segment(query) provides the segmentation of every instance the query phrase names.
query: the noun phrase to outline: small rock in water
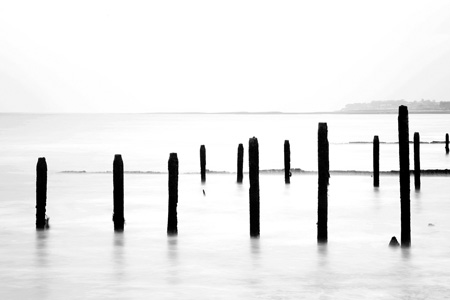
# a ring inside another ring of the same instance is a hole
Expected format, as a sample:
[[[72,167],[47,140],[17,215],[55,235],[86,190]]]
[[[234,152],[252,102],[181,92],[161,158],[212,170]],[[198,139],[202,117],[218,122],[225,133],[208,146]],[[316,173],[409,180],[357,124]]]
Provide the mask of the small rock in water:
[[[394,235],[391,239],[391,240],[389,244],[390,247],[396,247],[400,246],[400,245],[395,236]]]
[[[429,223],[428,226],[436,226],[432,223]]]

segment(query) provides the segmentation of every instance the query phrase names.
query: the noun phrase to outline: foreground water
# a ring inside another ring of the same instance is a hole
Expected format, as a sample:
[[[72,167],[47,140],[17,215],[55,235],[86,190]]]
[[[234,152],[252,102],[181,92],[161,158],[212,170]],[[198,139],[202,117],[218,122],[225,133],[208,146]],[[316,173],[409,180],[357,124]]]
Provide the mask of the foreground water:
[[[450,200],[450,176],[423,176],[421,191],[411,190],[412,247],[408,249],[392,249],[387,246],[391,237],[400,235],[400,214],[398,176],[384,176],[380,177],[380,188],[373,189],[371,176],[332,175],[329,188],[329,244],[320,247],[316,242],[317,174],[294,174],[290,185],[285,185],[283,174],[261,174],[261,239],[249,239],[248,180],[246,174],[242,185],[235,184],[236,174],[208,174],[206,184],[201,184],[199,174],[186,174],[198,170],[198,142],[202,139],[207,146],[208,162],[217,170],[234,170],[237,142],[246,142],[221,135],[213,130],[230,122],[244,125],[244,119],[211,121],[208,138],[192,135],[193,142],[168,139],[157,141],[164,134],[150,130],[154,127],[167,129],[169,124],[184,124],[185,131],[178,134],[179,138],[206,120],[180,117],[173,123],[163,120],[150,126],[144,117],[120,117],[124,126],[118,126],[113,116],[94,118],[83,116],[58,116],[30,116],[11,124],[2,119],[0,171],[0,296],[5,299],[323,299],[443,299],[450,294]],[[175,238],[167,238],[167,174],[125,174],[125,212],[126,224],[124,233],[114,233],[112,219],[112,173],[60,173],[65,170],[111,171],[113,153],[124,153],[125,169],[165,171],[169,151],[181,153],[179,199],[179,235]],[[330,146],[330,151],[343,147],[348,150],[335,158],[341,166],[355,166],[370,171],[370,164],[359,157],[371,157],[371,145],[351,145],[348,141],[361,141],[360,129],[352,129],[351,123],[338,116],[330,119],[330,139],[337,141]],[[35,167],[38,156],[46,156],[49,165],[47,213],[50,217],[51,229],[46,231],[35,232]],[[269,142],[277,136],[276,131],[287,124],[296,124],[294,131],[316,133],[317,127],[313,122],[327,116],[317,116],[307,121],[296,121],[297,116],[290,116],[267,132],[260,132],[260,145],[272,150],[261,153],[261,161],[269,168],[280,168],[279,160],[270,154],[279,148],[281,153],[284,137],[279,139],[279,147]],[[442,151],[443,144],[428,144],[430,151],[425,150],[426,164],[445,168],[448,158]],[[297,148],[297,157],[315,152],[315,141],[311,136],[312,145]],[[385,136],[393,129],[374,118],[372,125]],[[434,127],[422,136],[429,141],[440,139],[441,130]],[[312,156],[298,161],[294,166],[310,165],[314,169],[316,157]],[[346,133],[346,137],[331,134],[336,127]],[[392,147],[385,155],[395,156],[395,144],[381,146]],[[297,122],[311,124],[306,130],[299,130]],[[395,116],[381,116],[387,125]],[[437,120],[444,129],[447,125],[445,117]],[[291,133],[294,144],[300,145],[300,141]],[[218,158],[211,149],[221,149]],[[223,147],[232,151],[230,160]],[[394,161],[385,169],[395,169]],[[268,119],[260,118],[261,127]],[[428,126],[424,119],[420,127]],[[9,121],[18,117],[8,116]]]
[[[7,299],[140,299],[151,297],[157,299],[359,299],[440,299],[450,293],[448,282],[450,275],[450,221],[447,214],[450,210],[448,177],[424,177],[422,191],[412,193],[412,249],[392,249],[387,246],[391,236],[400,236],[397,176],[382,176],[380,189],[371,188],[371,176],[332,176],[329,194],[329,242],[327,246],[318,246],[316,242],[316,175],[294,175],[291,185],[284,184],[282,175],[261,175],[261,239],[250,239],[248,221],[248,184],[237,185],[233,175],[209,175],[204,186],[197,175],[180,176],[179,223],[179,237],[169,239],[166,234],[167,214],[166,175],[126,175],[125,216],[127,221],[125,233],[114,233],[111,218],[111,174],[51,174],[48,209],[52,226],[49,231],[34,231],[34,210],[30,208],[33,197],[33,183],[2,185],[0,232],[1,297]],[[16,201],[5,201],[5,196]]]

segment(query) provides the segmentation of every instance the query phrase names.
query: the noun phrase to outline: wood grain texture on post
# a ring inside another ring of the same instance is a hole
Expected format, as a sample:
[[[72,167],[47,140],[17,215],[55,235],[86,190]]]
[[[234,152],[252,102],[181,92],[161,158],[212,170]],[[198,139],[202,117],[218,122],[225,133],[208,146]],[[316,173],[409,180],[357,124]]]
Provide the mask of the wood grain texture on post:
[[[399,141],[399,156],[400,170],[399,174],[400,186],[401,220],[401,247],[409,247],[411,244],[410,207],[410,178],[409,155],[409,136],[408,113],[408,108],[403,105],[399,107],[398,123]]]
[[[178,184],[179,164],[177,156],[177,153],[171,153],[168,162],[168,190],[169,194],[168,201],[168,216],[167,235],[178,235],[178,229],[177,213],[178,193]]]
[[[318,130],[318,211],[317,234],[317,239],[319,243],[326,243],[328,239],[327,223],[328,219],[328,196],[329,170],[329,151],[328,134],[327,123],[319,123]]]
[[[123,162],[122,158],[120,154],[116,154],[114,159],[113,166],[113,213],[114,231],[124,231],[124,225],[125,221],[124,216],[124,171]]]
[[[259,147],[257,138],[254,137],[249,139],[249,179],[250,183],[249,194],[250,218],[250,237],[260,237],[260,201],[259,178]]]
[[[38,158],[38,160],[36,167],[36,229],[45,229],[47,224],[46,215],[47,188],[47,166],[45,157]]]

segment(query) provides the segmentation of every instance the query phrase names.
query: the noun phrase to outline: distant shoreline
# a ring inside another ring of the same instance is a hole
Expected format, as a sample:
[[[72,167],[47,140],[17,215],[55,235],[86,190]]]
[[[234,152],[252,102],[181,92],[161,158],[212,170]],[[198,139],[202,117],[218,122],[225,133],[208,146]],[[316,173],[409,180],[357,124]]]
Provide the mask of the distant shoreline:
[[[398,114],[398,110],[362,110],[358,111],[354,110],[355,111],[339,111],[317,112],[278,112],[274,111],[262,112],[144,112],[114,113],[100,113],[96,112],[92,113],[86,112],[77,112],[69,113],[65,112],[57,113],[41,113],[19,112],[0,112],[0,115],[109,115],[146,115],[144,114],[153,115],[318,115],[322,114],[341,115],[369,114],[373,115],[380,114]],[[426,110],[420,111],[410,109],[409,114],[450,114],[450,111],[430,111]]]

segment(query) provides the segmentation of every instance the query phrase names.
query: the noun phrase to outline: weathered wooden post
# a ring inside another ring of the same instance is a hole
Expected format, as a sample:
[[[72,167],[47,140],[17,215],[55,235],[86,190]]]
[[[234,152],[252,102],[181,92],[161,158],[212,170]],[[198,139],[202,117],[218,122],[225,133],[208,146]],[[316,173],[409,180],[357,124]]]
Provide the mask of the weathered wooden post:
[[[291,174],[290,169],[290,145],[289,140],[285,140],[284,145],[284,160],[285,178],[285,183],[288,184],[290,183],[290,178]]]
[[[177,155],[177,153],[171,153],[168,162],[168,188],[169,192],[168,209],[168,218],[167,235],[178,235],[177,222],[177,214],[178,192],[178,173],[179,165]]]
[[[38,158],[36,169],[36,229],[44,229],[47,227],[46,210],[47,188],[47,166],[45,157]]]
[[[243,157],[244,153],[243,144],[239,144],[238,146],[237,163],[237,183],[242,183],[243,181]]]
[[[374,187],[379,187],[379,140],[378,136],[374,136],[373,143],[373,181]]]
[[[445,140],[445,144],[446,154],[449,154],[449,135],[450,134],[446,133]]]
[[[328,202],[328,198],[327,191],[328,193],[329,173],[329,147],[327,135],[328,132],[327,127],[327,123],[319,123],[318,130],[318,210],[317,235],[318,243],[327,243],[328,234],[327,231],[327,224]]]
[[[113,213],[114,231],[124,231],[124,225],[125,221],[124,216],[124,171],[123,162],[122,158],[120,154],[116,154],[114,159],[113,166]]]
[[[201,182],[205,182],[206,180],[206,150],[204,145],[201,145],[200,150],[200,156],[201,174]]]
[[[415,190],[419,190],[421,186],[420,172],[420,136],[418,132],[414,132],[414,166]]]
[[[408,110],[406,106],[401,105],[399,108],[398,122],[399,140],[399,152],[400,170],[399,174],[400,186],[401,218],[401,247],[410,247],[411,243],[410,211],[410,185],[409,150],[409,139],[408,116]]]
[[[249,194],[250,216],[250,237],[260,237],[260,203],[259,180],[259,147],[257,137],[249,138],[249,179],[250,183]]]

